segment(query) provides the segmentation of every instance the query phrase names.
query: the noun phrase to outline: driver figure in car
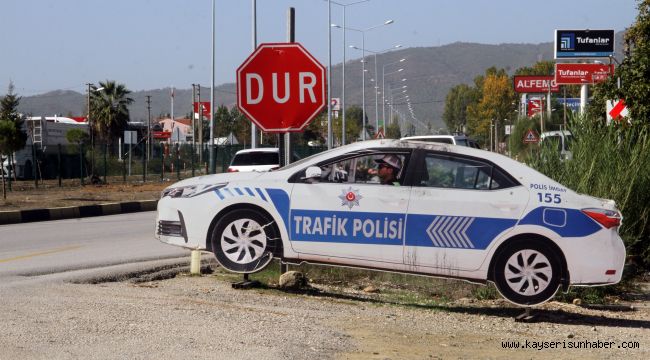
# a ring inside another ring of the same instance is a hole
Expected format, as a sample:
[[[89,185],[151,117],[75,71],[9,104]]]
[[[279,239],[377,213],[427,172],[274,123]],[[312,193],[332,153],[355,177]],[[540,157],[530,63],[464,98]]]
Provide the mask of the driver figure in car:
[[[402,163],[399,157],[391,154],[387,154],[380,158],[375,160],[377,164],[377,175],[379,178],[381,184],[399,186],[400,184],[398,180],[399,175],[402,168]]]

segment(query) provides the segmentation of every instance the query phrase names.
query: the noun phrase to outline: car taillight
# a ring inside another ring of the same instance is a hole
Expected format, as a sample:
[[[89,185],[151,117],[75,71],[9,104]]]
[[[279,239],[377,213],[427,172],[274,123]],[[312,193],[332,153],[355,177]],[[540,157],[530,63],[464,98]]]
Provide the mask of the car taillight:
[[[582,212],[603,226],[608,229],[614,227],[621,225],[621,216],[619,212],[611,210],[601,209],[595,209],[583,209]]]
[[[269,171],[273,171],[278,169],[281,167],[279,166],[274,166],[276,167],[271,167],[273,168],[269,169]]]
[[[230,166],[227,170],[227,172],[238,172],[238,170],[233,168],[230,168]]]

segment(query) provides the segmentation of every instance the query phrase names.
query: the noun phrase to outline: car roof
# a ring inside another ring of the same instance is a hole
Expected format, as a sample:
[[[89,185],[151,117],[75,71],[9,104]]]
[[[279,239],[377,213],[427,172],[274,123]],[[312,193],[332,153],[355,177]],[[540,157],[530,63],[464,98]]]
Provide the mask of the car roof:
[[[240,150],[236,152],[236,156],[238,154],[250,153],[257,152],[279,152],[279,149],[277,148],[256,148],[254,149],[248,149]]]
[[[554,131],[550,131],[544,132],[540,135],[543,139],[543,137],[561,135],[568,136],[572,136],[571,132],[567,130],[556,130]]]
[[[452,139],[450,138],[459,139],[463,139],[468,137],[465,135],[417,135],[419,136],[414,136],[402,137],[401,140],[405,140],[426,139]]]

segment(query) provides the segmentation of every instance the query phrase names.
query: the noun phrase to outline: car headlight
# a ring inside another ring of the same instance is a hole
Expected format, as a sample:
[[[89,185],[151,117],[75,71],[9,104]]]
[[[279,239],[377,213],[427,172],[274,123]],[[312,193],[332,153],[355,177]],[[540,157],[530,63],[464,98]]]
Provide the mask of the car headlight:
[[[225,187],[228,183],[220,183],[216,184],[200,184],[168,188],[162,191],[161,198],[167,197],[176,198],[189,198],[197,196],[218,189]]]

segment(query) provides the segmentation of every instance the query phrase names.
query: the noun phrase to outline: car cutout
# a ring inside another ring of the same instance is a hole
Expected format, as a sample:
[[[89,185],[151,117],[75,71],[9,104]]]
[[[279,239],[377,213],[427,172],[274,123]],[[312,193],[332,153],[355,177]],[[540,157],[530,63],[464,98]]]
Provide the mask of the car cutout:
[[[457,278],[479,283],[494,282],[501,295],[513,303],[526,306],[538,304],[551,299],[560,286],[613,284],[620,281],[626,248],[618,234],[621,217],[613,202],[579,194],[516,161],[502,155],[466,147],[398,140],[374,140],[348,145],[320,153],[269,173],[227,173],[186,179],[165,189],[158,204],[156,237],[163,242],[192,249],[211,251],[222,266],[233,272],[250,273],[262,270],[275,256],[288,263],[314,263],[357,267],[432,276]],[[396,178],[385,186],[379,176],[380,164],[387,155],[398,158],[401,169],[393,168]]]

